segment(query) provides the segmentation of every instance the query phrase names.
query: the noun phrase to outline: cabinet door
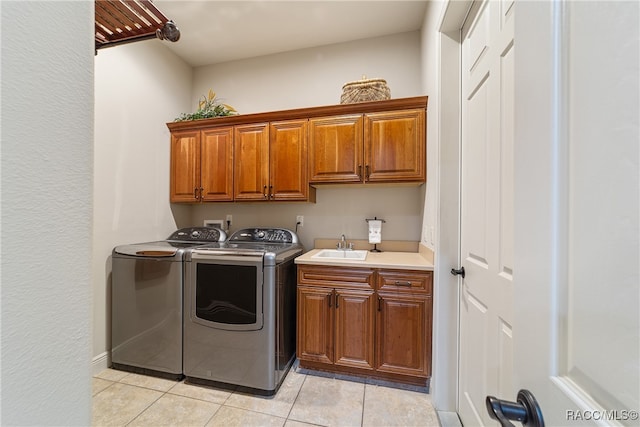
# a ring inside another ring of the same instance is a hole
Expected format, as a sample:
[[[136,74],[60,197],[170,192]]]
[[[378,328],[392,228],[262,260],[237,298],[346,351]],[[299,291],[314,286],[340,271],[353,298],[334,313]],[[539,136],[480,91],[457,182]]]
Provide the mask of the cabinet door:
[[[357,114],[313,119],[309,119],[310,135],[309,167],[310,173],[310,182],[314,183],[353,182],[361,182],[363,177],[363,115]]]
[[[336,289],[335,294],[335,364],[345,366],[373,370],[374,364],[374,321],[375,313],[373,299],[373,291],[366,291],[344,290]]]
[[[250,200],[267,200],[268,196],[269,164],[269,133],[268,122],[259,124],[243,125],[234,127],[234,197],[235,201]]]
[[[269,199],[276,200],[303,201],[308,199],[309,188],[307,166],[307,152],[308,148],[307,137],[307,120],[294,120],[290,121],[274,122],[270,124],[270,134],[269,138],[270,148],[269,152],[270,166]]]
[[[170,173],[170,202],[188,202],[192,203],[200,200],[200,130],[177,132],[171,134]]]
[[[378,292],[377,340],[376,371],[387,373],[423,377],[430,377],[431,344],[431,296],[396,294]]]
[[[225,127],[223,128],[216,128],[202,131],[201,138],[201,173],[202,201],[233,201],[233,127]]]
[[[390,112],[372,113],[365,114],[364,134],[365,140],[365,180],[370,182],[417,181],[425,181],[426,175],[425,144],[425,110],[416,109]]]
[[[297,295],[297,357],[302,360],[332,364],[333,360],[333,308],[331,307],[333,298],[333,289],[329,288],[308,287],[298,286]]]

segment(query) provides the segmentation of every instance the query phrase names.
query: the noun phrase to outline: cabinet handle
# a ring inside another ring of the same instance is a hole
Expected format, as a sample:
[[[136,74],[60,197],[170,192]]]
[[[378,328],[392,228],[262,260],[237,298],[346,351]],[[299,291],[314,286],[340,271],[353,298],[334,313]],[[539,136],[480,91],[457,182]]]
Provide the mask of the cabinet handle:
[[[360,180],[362,180],[362,165],[358,165],[358,171],[357,173]]]
[[[200,187],[200,200],[203,200],[203,187]]]
[[[401,286],[410,287],[412,286],[411,282],[407,281],[404,282],[400,281],[395,281],[395,285],[397,286]]]
[[[339,295],[336,291],[335,296],[335,305],[336,309],[339,308]]]
[[[370,166],[368,165],[366,165],[365,169],[366,179],[368,182],[370,175]]]
[[[269,186],[270,192],[270,198],[273,199],[274,197],[273,189],[273,185],[271,185]]]
[[[198,187],[194,188],[194,197],[197,201],[198,199],[198,188],[196,188]]]
[[[332,291],[329,295],[328,293],[328,307],[331,308],[332,306],[332,299],[333,293]]]
[[[378,296],[378,311],[381,311],[382,309],[382,297]]]
[[[263,195],[266,200],[268,198],[267,189],[267,185],[264,185],[263,188]]]

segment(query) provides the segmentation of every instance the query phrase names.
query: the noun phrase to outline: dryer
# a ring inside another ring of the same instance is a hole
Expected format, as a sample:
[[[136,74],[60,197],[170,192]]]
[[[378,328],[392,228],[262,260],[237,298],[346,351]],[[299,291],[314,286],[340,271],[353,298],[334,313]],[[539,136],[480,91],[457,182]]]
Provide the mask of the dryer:
[[[208,245],[190,250],[185,260],[184,339],[184,374],[188,382],[240,390],[263,395],[275,395],[295,359],[296,273],[294,261],[303,251],[296,234],[291,230],[279,228],[250,228],[237,231],[225,242],[218,245]]]

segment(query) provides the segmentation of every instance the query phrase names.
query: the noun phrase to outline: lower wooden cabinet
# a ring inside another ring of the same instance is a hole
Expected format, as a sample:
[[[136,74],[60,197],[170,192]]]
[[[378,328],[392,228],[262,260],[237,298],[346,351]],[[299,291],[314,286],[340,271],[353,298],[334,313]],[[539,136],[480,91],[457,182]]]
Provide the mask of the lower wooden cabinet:
[[[374,366],[374,342],[373,338],[374,316],[373,291],[353,290],[342,290],[334,290],[335,333],[334,338],[334,361],[336,365],[372,370]]]
[[[342,366],[348,366],[366,369],[373,369],[374,353],[373,341],[374,309],[373,291],[351,290],[338,290],[330,288],[319,288],[300,286],[298,290],[298,307],[305,307],[299,312],[298,321],[298,340],[299,358],[311,361]]]
[[[364,269],[303,265],[298,265],[297,330],[297,354],[301,367],[374,377],[426,386],[431,373],[432,299],[432,272],[382,269]]]
[[[333,289],[329,288],[299,286],[297,290],[297,355],[298,359],[328,364],[332,364],[334,359],[333,349],[334,331],[334,313],[331,307],[330,302],[333,297]]]
[[[377,319],[377,342],[376,371],[392,374],[413,375],[420,377],[430,377],[431,316],[431,297],[419,295],[398,295],[379,292],[378,297],[379,309]]]

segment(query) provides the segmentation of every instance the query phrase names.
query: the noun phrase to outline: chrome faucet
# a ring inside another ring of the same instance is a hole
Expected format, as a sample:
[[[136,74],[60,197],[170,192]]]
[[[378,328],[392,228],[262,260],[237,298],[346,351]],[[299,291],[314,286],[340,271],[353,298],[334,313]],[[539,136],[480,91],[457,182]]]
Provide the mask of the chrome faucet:
[[[336,244],[336,248],[339,250],[353,250],[354,246],[354,242],[347,243],[346,238],[344,234],[341,235],[341,240]]]

